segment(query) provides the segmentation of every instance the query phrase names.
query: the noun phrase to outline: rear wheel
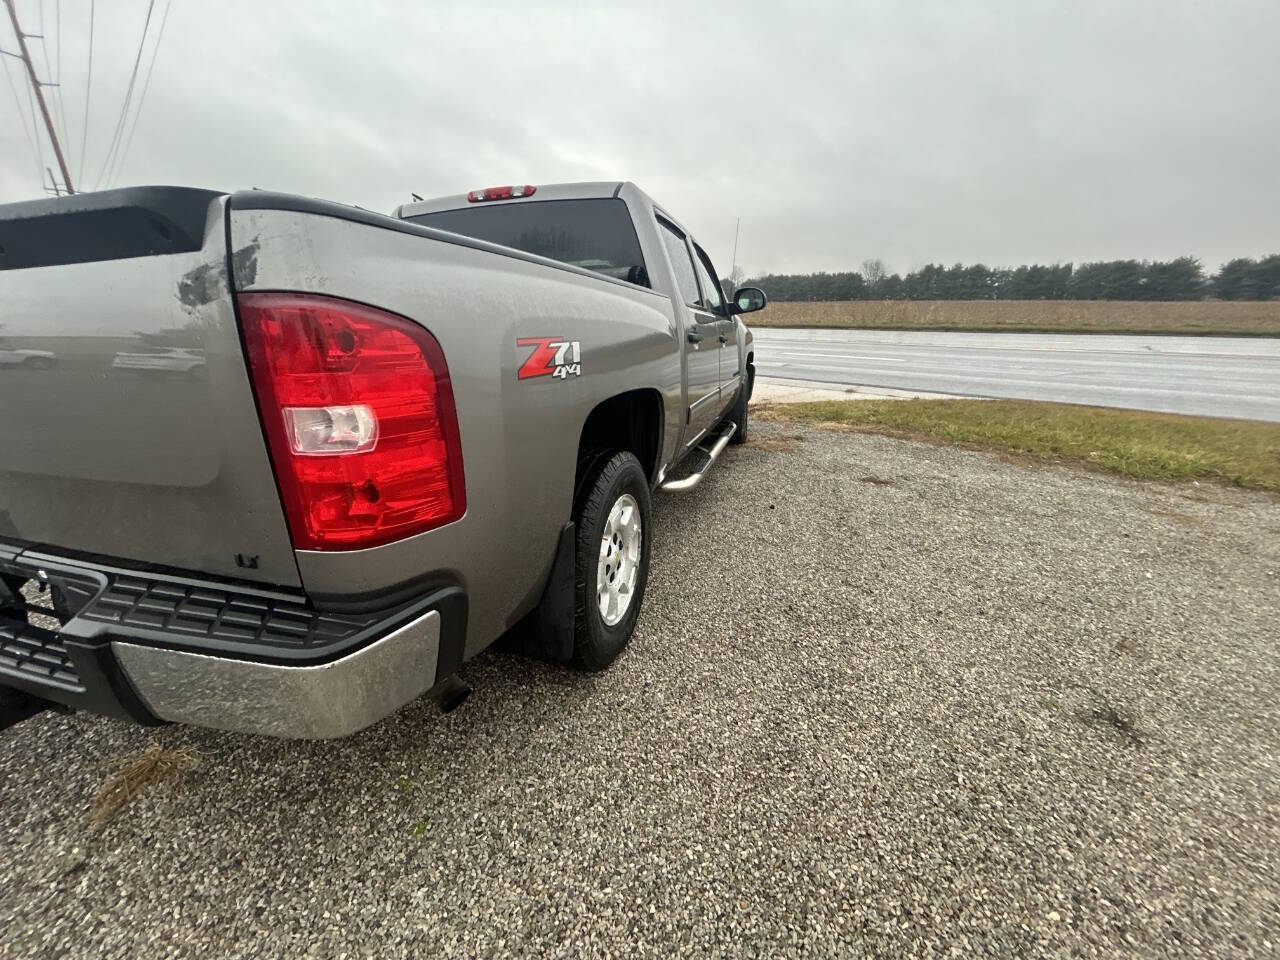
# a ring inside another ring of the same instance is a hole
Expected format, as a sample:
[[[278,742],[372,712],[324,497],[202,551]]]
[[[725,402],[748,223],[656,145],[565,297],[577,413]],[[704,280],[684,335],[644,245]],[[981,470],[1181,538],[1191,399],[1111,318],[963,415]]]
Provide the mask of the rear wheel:
[[[574,664],[584,670],[602,670],[614,661],[628,643],[638,617],[647,580],[650,551],[651,512],[648,480],[636,456],[626,452],[614,454],[587,479],[575,516],[576,528],[575,637]]]

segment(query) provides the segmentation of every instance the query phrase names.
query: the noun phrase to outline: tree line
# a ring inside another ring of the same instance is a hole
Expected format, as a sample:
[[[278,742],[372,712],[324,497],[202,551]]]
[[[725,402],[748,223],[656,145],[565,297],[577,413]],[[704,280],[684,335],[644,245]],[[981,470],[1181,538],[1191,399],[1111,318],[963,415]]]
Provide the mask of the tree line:
[[[1225,300],[1280,300],[1280,253],[1259,259],[1241,258],[1228,262],[1215,274],[1207,275],[1198,259],[1188,256],[1166,261],[1117,260],[1078,264],[1025,265],[1014,268],[992,268],[982,264],[945,266],[934,263],[904,275],[888,272],[880,260],[865,260],[860,270],[834,273],[770,274],[743,281],[763,288],[772,301],[901,300],[1130,300],[1165,301],[1213,298]]]

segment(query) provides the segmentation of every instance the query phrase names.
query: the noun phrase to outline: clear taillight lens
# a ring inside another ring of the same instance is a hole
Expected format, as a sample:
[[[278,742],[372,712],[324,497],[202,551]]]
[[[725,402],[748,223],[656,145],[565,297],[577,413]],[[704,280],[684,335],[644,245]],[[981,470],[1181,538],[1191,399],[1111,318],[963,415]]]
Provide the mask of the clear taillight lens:
[[[465,513],[465,489],[458,429],[449,372],[438,343],[426,330],[407,319],[360,304],[308,294],[250,292],[237,298],[254,386],[294,545],[304,549],[359,549],[406,537],[459,519]]]
[[[286,407],[283,411],[286,429],[292,453],[299,455],[318,455],[361,452],[374,449],[377,439],[377,419],[369,405],[354,405],[315,407]]]

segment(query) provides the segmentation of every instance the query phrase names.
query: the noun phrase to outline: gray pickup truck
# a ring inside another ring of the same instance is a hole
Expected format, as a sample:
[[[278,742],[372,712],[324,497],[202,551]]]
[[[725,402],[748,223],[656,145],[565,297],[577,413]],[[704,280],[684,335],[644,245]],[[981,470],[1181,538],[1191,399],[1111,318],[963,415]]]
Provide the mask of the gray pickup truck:
[[[626,647],[641,607],[650,556],[652,491],[694,488],[728,442],[744,439],[754,372],[751,336],[739,315],[764,307],[764,293],[747,287],[726,298],[709,256],[677,220],[630,182],[492,188],[400,207],[393,216],[277,193],[135,188],[0,206],[0,337],[19,362],[0,366],[0,686],[4,692],[147,723],[176,722],[291,737],[339,737],[366,727],[427,692],[454,683],[460,665],[502,636],[515,636],[529,653],[596,671]]]

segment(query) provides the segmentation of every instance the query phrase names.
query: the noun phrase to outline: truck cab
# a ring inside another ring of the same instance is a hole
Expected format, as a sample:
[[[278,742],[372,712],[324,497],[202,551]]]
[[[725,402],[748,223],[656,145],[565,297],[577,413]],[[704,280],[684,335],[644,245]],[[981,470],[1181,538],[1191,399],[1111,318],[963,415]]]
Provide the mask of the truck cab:
[[[468,236],[587,269],[662,293],[671,300],[675,338],[680,344],[684,391],[680,401],[685,417],[678,426],[680,455],[696,447],[736,398],[740,385],[754,380],[753,344],[749,329],[725,299],[714,264],[704,248],[676,218],[632,182],[592,182],[544,186],[522,185],[490,188],[402,205],[394,215],[411,222]]]

